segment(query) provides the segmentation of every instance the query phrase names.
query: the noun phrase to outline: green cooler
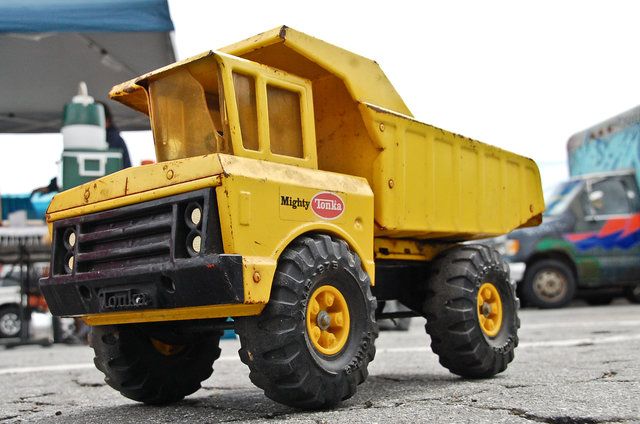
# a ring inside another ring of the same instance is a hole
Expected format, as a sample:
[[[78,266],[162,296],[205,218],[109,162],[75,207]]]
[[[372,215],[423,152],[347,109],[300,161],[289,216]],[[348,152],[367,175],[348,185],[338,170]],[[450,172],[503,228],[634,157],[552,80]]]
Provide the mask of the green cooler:
[[[66,190],[91,181],[95,179],[123,169],[122,151],[119,149],[112,149],[108,150],[64,150],[62,154],[62,189]]]

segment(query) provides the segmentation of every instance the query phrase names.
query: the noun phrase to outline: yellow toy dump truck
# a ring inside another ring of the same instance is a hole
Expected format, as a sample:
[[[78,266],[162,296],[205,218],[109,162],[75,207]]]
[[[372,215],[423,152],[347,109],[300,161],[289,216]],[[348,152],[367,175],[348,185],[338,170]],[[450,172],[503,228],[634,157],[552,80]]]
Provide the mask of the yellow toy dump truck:
[[[81,317],[91,327],[96,366],[106,375],[106,382],[128,398],[152,404],[175,402],[196,391],[212,372],[212,363],[218,358],[221,330],[232,325],[241,339],[240,359],[250,367],[250,379],[274,401],[301,408],[328,408],[351,396],[366,378],[368,363],[374,359],[378,319],[385,300],[397,299],[426,320],[432,348],[449,371],[470,378],[488,377],[505,370],[517,347],[518,302],[508,278],[508,267],[496,252],[487,247],[462,242],[506,233],[516,228],[539,224],[544,207],[538,170],[534,161],[417,121],[376,63],[284,26],[214,52],[210,51],[152,72],[113,88],[110,97],[150,116],[159,164],[127,169],[56,195],[47,214],[53,233],[52,275],[40,284],[54,315]]]

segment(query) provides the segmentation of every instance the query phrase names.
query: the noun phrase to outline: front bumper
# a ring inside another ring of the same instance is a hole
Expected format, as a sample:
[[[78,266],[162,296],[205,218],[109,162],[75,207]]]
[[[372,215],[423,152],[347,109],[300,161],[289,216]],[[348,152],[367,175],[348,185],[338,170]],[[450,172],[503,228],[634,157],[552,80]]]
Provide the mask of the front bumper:
[[[244,298],[242,271],[242,257],[238,255],[214,255],[178,260],[174,262],[134,267],[128,269],[104,271],[73,276],[58,276],[41,279],[40,285],[52,314],[58,316],[78,316],[120,311],[140,311],[150,309],[166,309],[198,306],[228,304],[243,304]]]
[[[82,316],[127,311],[166,310],[191,307],[237,304],[244,303],[243,268],[241,256],[222,254],[222,244],[216,198],[214,189],[204,189],[96,213],[60,220],[53,223],[53,248],[51,264],[51,276],[40,281],[42,291],[53,314],[59,316]],[[196,225],[189,218],[194,208],[199,208],[201,218]],[[191,247],[196,236],[199,240],[197,252]]]

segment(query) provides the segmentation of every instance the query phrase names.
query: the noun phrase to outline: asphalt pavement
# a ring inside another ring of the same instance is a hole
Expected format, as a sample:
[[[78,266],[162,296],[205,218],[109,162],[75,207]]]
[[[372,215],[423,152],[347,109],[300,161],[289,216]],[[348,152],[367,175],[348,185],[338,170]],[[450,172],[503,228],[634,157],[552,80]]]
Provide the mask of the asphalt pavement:
[[[22,347],[6,350],[0,347],[0,423],[27,422],[70,423],[210,422],[291,423],[420,423],[424,422],[521,423],[587,424],[598,423],[640,423],[640,305],[618,304],[597,307],[575,306],[558,310],[524,310],[520,312],[522,324],[516,358],[505,372],[491,379],[470,381],[456,377],[440,366],[436,357],[430,350],[422,319],[414,319],[409,332],[382,332],[377,342],[377,355],[370,367],[370,376],[353,397],[334,410],[314,412],[301,411],[280,405],[268,399],[249,381],[247,368],[237,358],[239,342],[235,340],[222,340],[222,357],[215,363],[213,376],[203,383],[203,388],[180,403],[166,407],[154,407],[138,404],[123,397],[104,383],[102,374],[92,366],[92,349],[84,346]]]

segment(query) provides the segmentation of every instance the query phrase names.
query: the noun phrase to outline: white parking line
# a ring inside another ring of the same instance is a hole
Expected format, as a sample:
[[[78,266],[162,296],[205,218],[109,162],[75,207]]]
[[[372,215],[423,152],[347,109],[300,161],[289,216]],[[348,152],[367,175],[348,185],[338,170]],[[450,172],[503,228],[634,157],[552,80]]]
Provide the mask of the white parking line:
[[[521,329],[527,329],[525,330],[534,329],[561,328],[584,327],[582,328],[600,327],[605,326],[610,328],[634,326],[640,327],[640,320],[601,320],[597,321],[573,322],[556,322],[532,324],[523,324]]]
[[[518,348],[560,347],[568,347],[596,345],[640,340],[640,334],[632,334],[628,335],[624,335],[605,337],[600,337],[558,340],[552,340],[533,342],[521,342]],[[94,369],[93,363],[80,363],[78,364],[65,364],[45,366],[7,368],[0,368],[0,376],[14,374],[53,372],[60,372],[77,370]],[[431,350],[426,346],[417,346],[417,347],[377,348],[377,354],[398,353],[427,352]],[[232,356],[222,356],[215,362],[226,361],[240,361],[237,355]]]
[[[91,369],[95,368],[94,363],[80,363],[76,364],[66,364],[43,366],[24,367],[4,368],[0,368],[0,375],[32,373],[49,372],[60,372],[78,370]],[[232,356],[222,356],[215,362],[226,361],[236,361],[240,359],[236,354]]]
[[[590,345],[595,345],[640,340],[640,334],[632,334],[630,335],[624,335],[605,337],[600,337],[558,340],[552,340],[533,342],[520,342],[518,348],[556,347],[570,347]],[[376,349],[376,353],[393,353],[416,352],[426,351],[431,350],[427,347],[419,346],[417,347],[381,348]]]

